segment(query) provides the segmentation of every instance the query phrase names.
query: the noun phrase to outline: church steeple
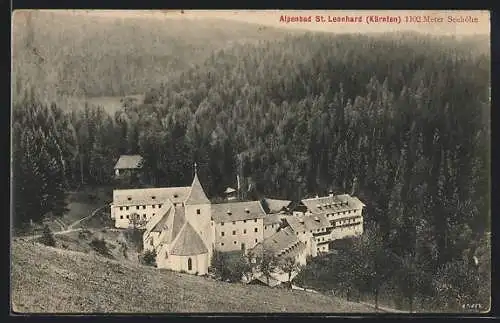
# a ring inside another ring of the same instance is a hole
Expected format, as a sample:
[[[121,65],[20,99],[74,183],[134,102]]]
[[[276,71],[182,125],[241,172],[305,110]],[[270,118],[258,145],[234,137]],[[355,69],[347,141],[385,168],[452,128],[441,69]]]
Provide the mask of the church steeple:
[[[194,166],[194,178],[191,187],[190,192],[184,203],[187,205],[205,204],[209,204],[210,202],[206,195],[197,175],[197,164],[195,161]]]

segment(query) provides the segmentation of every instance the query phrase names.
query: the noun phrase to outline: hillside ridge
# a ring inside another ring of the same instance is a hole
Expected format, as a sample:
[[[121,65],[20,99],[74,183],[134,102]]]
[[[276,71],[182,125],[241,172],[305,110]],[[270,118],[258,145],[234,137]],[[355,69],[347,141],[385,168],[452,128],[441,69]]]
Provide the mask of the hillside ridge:
[[[341,313],[346,312],[373,312],[370,307],[323,295],[294,290],[273,289],[260,286],[249,286],[219,282],[206,278],[172,272],[130,263],[122,262],[76,252],[43,246],[37,243],[30,243],[17,240],[12,243],[11,303],[14,310],[25,313],[49,312],[54,313],[85,313],[108,312],[120,313],[211,312],[309,312]],[[224,289],[223,293],[215,292]]]

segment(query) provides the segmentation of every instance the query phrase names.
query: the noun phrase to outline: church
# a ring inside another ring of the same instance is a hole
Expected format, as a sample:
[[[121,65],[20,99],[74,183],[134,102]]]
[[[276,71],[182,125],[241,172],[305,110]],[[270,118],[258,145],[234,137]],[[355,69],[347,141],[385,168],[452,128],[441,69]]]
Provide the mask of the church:
[[[288,207],[289,201],[281,201],[277,207],[271,207],[273,200],[259,201],[237,201],[231,198],[225,203],[214,204],[210,202],[199,180],[195,163],[193,180],[190,186],[137,189],[122,189],[113,191],[113,201],[111,205],[111,217],[115,222],[115,227],[120,228],[138,227],[144,229],[143,240],[144,250],[155,250],[157,267],[199,275],[207,275],[213,251],[228,252],[237,251],[246,252],[250,249],[253,253],[265,250],[273,252],[277,258],[284,257],[293,257],[298,262],[304,265],[306,257],[328,252],[329,241],[362,234],[362,210],[365,205],[357,199],[346,194],[302,200],[293,207]]]

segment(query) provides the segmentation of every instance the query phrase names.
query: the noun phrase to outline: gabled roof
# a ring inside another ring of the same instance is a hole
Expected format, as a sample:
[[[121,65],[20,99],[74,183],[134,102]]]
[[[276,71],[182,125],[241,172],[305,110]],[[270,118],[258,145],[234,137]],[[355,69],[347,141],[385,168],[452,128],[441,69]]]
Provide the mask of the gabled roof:
[[[179,236],[176,240],[170,252],[172,255],[185,256],[191,256],[203,254],[208,253],[208,250],[205,245],[203,241],[199,235],[194,229],[188,221],[182,228],[179,234]]]
[[[179,234],[181,230],[186,222],[184,207],[181,205],[175,207],[170,205],[167,211],[160,217],[157,215],[151,218],[151,220],[147,223],[145,232],[143,236],[147,239],[151,232],[159,232],[160,234],[158,240],[160,245],[167,244],[171,244]]]
[[[300,242],[296,234],[292,231],[290,227],[286,227],[260,242],[253,248],[254,252],[258,253],[262,253],[264,251],[268,251],[276,255],[286,251],[294,246],[298,246]]]
[[[238,202],[226,203],[212,204],[212,217],[215,223],[247,220],[251,220],[266,217],[266,214],[262,207],[261,203],[258,201],[249,201],[247,202]]]
[[[115,165],[114,169],[137,169],[141,168],[143,164],[143,160],[142,156],[138,155],[121,155],[116,164]]]
[[[343,194],[341,195],[319,197],[304,199],[301,201],[307,208],[307,209],[313,213],[330,213],[339,212],[356,209],[364,207],[364,205],[358,198],[349,196],[348,194]]]
[[[288,207],[291,203],[291,201],[287,200],[273,199],[265,198],[264,200],[267,205],[269,209],[269,213],[277,213],[281,211],[284,208]]]
[[[229,187],[223,192],[227,194],[228,194],[236,192],[236,190],[230,187]]]
[[[171,237],[168,242],[170,243],[170,242],[174,241],[174,240],[180,232],[185,223],[187,222],[185,216],[185,210],[183,206],[179,206],[175,207],[174,219],[173,220]]]
[[[263,219],[263,224],[266,225],[281,223],[281,216],[277,214],[268,214],[270,215],[266,215]]]
[[[251,284],[255,284],[257,283],[271,287],[275,287],[281,284],[282,282],[271,276],[268,278],[261,274],[261,275],[253,279],[248,283]],[[269,286],[268,284],[269,281]]]
[[[162,188],[131,189],[113,190],[113,205],[116,206],[143,205],[160,204],[169,201],[173,203],[180,203],[185,200],[189,193],[190,187],[166,187]]]
[[[210,204],[210,202],[206,195],[202,186],[198,179],[196,172],[188,195],[185,201],[185,204],[188,205],[206,204]]]
[[[167,223],[168,218],[169,220],[169,215],[170,215],[175,212],[172,212],[173,208],[170,207],[169,209],[164,215],[150,231],[153,232],[157,232],[159,233],[168,228]]]
[[[322,214],[314,215],[288,216],[284,217],[284,218],[293,231],[297,232],[310,231],[314,231],[318,229],[324,229],[332,227],[332,225],[328,219]]]
[[[163,230],[157,231],[157,230],[161,228],[165,227],[167,221],[171,213],[172,215],[174,211],[172,204],[169,203],[165,205],[165,211],[162,213],[158,213],[151,218],[147,223],[145,229],[145,233],[153,232],[160,232]]]

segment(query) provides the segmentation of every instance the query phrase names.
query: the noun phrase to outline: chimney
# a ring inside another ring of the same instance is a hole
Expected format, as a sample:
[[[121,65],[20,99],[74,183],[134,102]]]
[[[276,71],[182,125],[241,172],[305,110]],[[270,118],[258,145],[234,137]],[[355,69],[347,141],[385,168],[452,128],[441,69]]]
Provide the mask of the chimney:
[[[330,190],[329,193],[329,197],[333,197],[333,190]]]
[[[250,213],[250,210],[247,208],[245,208],[245,212],[248,213]]]
[[[228,215],[231,215],[232,214],[231,210],[228,209],[227,212]]]

